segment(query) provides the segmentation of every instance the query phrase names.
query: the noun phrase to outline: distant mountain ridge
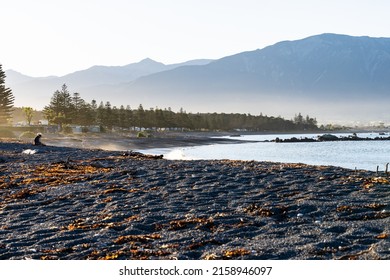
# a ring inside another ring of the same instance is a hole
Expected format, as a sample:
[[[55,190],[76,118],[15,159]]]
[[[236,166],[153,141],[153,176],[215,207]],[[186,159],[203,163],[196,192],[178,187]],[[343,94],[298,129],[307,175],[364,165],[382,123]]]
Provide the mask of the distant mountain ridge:
[[[284,41],[260,50],[245,52],[220,59],[201,67],[192,67],[185,69],[177,69],[143,78],[136,82],[138,86],[147,88],[151,85],[156,87],[165,86],[170,82],[170,78],[177,81],[171,86],[197,84],[201,84],[203,89],[226,90],[220,85],[244,90],[301,91],[312,90],[317,91],[344,90],[348,91],[365,89],[386,90],[390,89],[390,38],[353,37],[344,35],[324,34],[295,41]],[[175,80],[180,76],[180,81]]]
[[[55,82],[55,90],[65,82],[71,90],[79,91],[84,99],[109,100],[113,105],[129,104],[133,107],[141,103],[147,108],[156,106],[163,107],[182,108],[195,112],[242,112],[261,113],[286,116],[301,112],[329,120],[333,118],[376,120],[390,120],[386,102],[390,101],[390,38],[355,37],[346,35],[330,34],[323,34],[293,41],[283,41],[261,49],[240,53],[212,61],[208,60],[177,65],[166,65],[147,59],[135,64],[119,67],[96,66],[83,71],[76,72],[57,79],[30,80],[22,76],[31,91],[36,84],[45,85]],[[25,96],[15,83],[15,89],[10,86],[20,97]],[[45,92],[46,104],[52,94],[52,90]]]
[[[165,100],[157,97],[162,96],[169,100],[186,101],[196,110],[215,111],[261,112],[276,115],[291,115],[300,111],[322,118],[383,119],[390,121],[390,117],[383,102],[390,99],[390,38],[357,37],[334,34],[322,34],[295,41],[284,41],[265,48],[241,53],[219,59],[203,66],[191,66],[158,73],[140,78],[128,87],[127,94],[132,93],[143,96],[142,103],[152,99],[159,105]]]
[[[169,70],[179,67],[189,65],[203,65],[212,61],[204,59],[200,60],[194,60],[182,63],[166,65],[148,58],[147,58],[137,63],[134,63],[123,66],[94,66],[88,69],[72,73],[61,78],[68,80],[70,85],[74,84],[78,87],[85,87],[103,85],[111,85],[120,84],[132,81],[143,76],[146,76],[151,74]]]

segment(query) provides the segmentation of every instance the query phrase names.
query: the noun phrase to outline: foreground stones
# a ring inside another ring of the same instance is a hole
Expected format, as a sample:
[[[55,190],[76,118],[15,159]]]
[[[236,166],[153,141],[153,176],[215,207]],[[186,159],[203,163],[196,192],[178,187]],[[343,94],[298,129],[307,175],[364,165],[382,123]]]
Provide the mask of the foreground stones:
[[[0,143],[0,259],[390,259],[389,225],[390,219],[390,184],[386,174],[321,166],[246,161],[169,161],[158,157],[129,152],[110,152],[99,150],[85,150],[55,147],[41,147],[33,154],[23,154],[29,145],[12,143]]]

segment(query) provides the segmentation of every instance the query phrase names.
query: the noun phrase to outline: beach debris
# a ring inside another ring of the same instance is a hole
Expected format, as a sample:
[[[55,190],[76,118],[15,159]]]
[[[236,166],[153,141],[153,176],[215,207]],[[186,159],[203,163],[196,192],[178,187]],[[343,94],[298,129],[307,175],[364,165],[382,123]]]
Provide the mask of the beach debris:
[[[240,257],[246,255],[250,255],[251,253],[252,252],[246,249],[235,249],[233,250],[227,250],[223,252],[223,256],[224,258],[229,259]]]
[[[38,189],[32,189],[26,188],[15,192],[10,195],[5,197],[5,200],[14,199],[24,199],[28,197],[44,191],[42,188]]]
[[[374,177],[370,178],[365,178],[363,183],[363,187],[366,189],[368,189],[374,187],[376,185],[389,185],[390,183],[388,179],[381,177]]]
[[[119,188],[115,187],[113,188],[108,189],[102,192],[105,194],[116,193],[125,193],[129,192],[128,190],[124,188]]]
[[[121,236],[117,238],[114,242],[116,244],[123,244],[131,242],[139,242],[143,243],[151,241],[158,239],[161,239],[161,235],[159,234],[146,234],[144,235],[133,235]]]
[[[336,211],[339,212],[351,212],[355,209],[370,209],[378,211],[381,210],[386,207],[386,205],[377,203],[370,203],[372,204],[362,205],[344,205],[337,207]]]
[[[72,169],[65,168],[64,164],[58,163],[53,164],[48,164],[40,165],[35,168],[25,170],[25,173],[21,174],[16,174],[12,175],[10,185],[19,186],[35,184],[49,186],[55,186],[72,183],[86,181],[90,179],[88,174],[93,174],[110,171],[108,169],[94,168],[90,166],[86,165],[74,166],[74,168]]]
[[[210,217],[211,218],[192,218],[180,220],[175,220],[170,222],[168,230],[179,230],[184,229],[191,225],[195,225],[196,230],[197,229],[207,229],[211,230],[214,226],[214,219]]]
[[[64,166],[64,168],[69,169],[75,168],[74,167],[70,162],[70,156],[68,156],[66,160],[67,161],[61,162]]]
[[[27,154],[31,155],[36,153],[39,151],[35,149],[27,149],[22,151],[23,154]]]
[[[163,155],[154,155],[144,154],[139,152],[135,152],[131,150],[132,151],[128,151],[122,154],[123,157],[129,157],[141,159],[163,159]]]
[[[271,209],[265,208],[255,204],[252,204],[245,208],[244,207],[244,212],[249,213],[253,215],[257,215],[265,217],[269,217],[275,214]]]
[[[117,222],[96,222],[92,221],[91,223],[88,223],[88,219],[82,219],[80,218],[65,226],[61,227],[61,230],[66,230],[70,231],[79,230],[92,230],[105,228],[106,229],[115,229],[120,227],[127,221]]]
[[[343,205],[336,208],[336,211],[340,213],[340,219],[345,220],[351,221],[360,220],[364,221],[371,220],[376,220],[385,219],[390,217],[390,212],[382,211],[386,206],[385,204],[373,203],[363,205]]]
[[[383,233],[378,235],[377,234],[376,239],[387,239],[389,236],[389,234],[385,233]]]
[[[372,255],[367,259],[380,259],[376,251],[375,250],[375,244],[373,244],[366,250],[365,250],[352,254],[345,255],[339,258],[339,260],[358,260],[362,258],[361,256],[370,255]]]
[[[353,208],[352,206],[348,206],[345,205],[337,207],[336,211],[339,212],[349,212],[351,213],[353,209]]]
[[[202,258],[205,260],[217,260],[219,258],[217,254],[213,253],[209,253],[207,254]]]
[[[354,175],[356,176],[351,176],[342,178],[344,182],[342,183],[346,185],[353,184],[359,184],[365,189],[369,189],[377,185],[390,185],[390,183],[389,179],[382,177],[374,176],[376,177],[362,176],[358,176]]]
[[[115,260],[119,258],[120,254],[121,253],[115,252],[117,253],[111,253],[107,254],[104,258],[101,259],[105,260]]]
[[[252,215],[264,217],[272,217],[279,220],[284,219],[287,215],[288,209],[287,207],[282,205],[274,207],[263,207],[254,203],[244,208],[244,212]]]
[[[218,254],[216,253],[207,253],[203,255],[202,259],[207,260],[227,260],[240,258],[247,255],[251,255],[252,252],[244,248],[241,248],[237,249],[230,249],[222,251],[223,252]]]
[[[187,247],[188,250],[196,250],[205,246],[210,245],[222,245],[223,243],[215,239],[210,239],[212,240],[207,240],[198,242],[191,244],[188,246]]]
[[[159,258],[171,255],[171,253],[169,250],[165,250],[157,249],[155,250],[147,248],[143,248],[133,244],[130,248],[125,248],[112,252],[108,252],[107,249],[99,250],[95,250],[91,253],[89,255],[87,259],[108,260],[124,259],[135,260],[147,260],[153,258]]]
[[[74,248],[70,247],[66,247],[64,248],[49,249],[45,249],[41,251],[44,253],[47,254],[59,254],[72,253],[74,250]]]
[[[386,205],[384,204],[374,203],[370,203],[372,204],[368,204],[363,207],[376,210],[380,210],[386,207]]]
[[[161,249],[176,249],[180,247],[180,245],[176,243],[171,243],[173,244],[164,244],[159,247]]]

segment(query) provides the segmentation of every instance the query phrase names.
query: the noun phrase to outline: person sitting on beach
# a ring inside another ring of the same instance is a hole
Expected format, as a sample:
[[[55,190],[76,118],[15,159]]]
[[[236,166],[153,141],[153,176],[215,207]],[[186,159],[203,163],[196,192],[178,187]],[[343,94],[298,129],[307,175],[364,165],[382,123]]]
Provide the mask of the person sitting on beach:
[[[42,136],[40,133],[38,133],[34,140],[34,145],[38,145],[45,146],[45,144],[43,144],[40,140]]]

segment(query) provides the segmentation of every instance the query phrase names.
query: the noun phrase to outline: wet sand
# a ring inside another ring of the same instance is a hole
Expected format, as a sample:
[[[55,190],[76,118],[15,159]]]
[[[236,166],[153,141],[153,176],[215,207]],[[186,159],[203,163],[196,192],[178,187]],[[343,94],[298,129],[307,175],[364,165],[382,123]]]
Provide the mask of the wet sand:
[[[246,141],[238,139],[220,137],[229,135],[224,133],[209,133],[205,132],[195,133],[179,133],[159,133],[152,137],[146,137],[138,138],[134,136],[126,136],[118,134],[112,134],[84,135],[82,134],[78,135],[66,136],[44,135],[43,142],[52,146],[62,146],[78,148],[96,149],[97,148],[107,150],[116,151],[120,150],[124,151],[129,150],[144,150],[158,148],[168,148],[215,144],[235,144],[251,142],[257,142],[255,141]]]
[[[111,151],[50,146],[39,147],[24,143],[0,142],[0,259],[181,259],[284,259],[390,259],[390,183],[387,174],[333,167],[264,162],[223,160],[173,161],[129,151]]]

